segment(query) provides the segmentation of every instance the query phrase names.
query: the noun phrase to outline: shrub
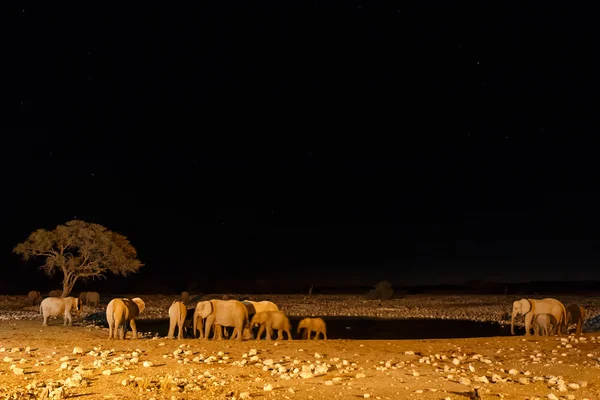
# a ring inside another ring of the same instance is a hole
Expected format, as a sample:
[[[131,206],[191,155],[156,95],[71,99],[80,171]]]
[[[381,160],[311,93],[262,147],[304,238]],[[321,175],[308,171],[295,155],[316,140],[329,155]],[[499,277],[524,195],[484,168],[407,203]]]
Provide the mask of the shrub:
[[[394,295],[394,289],[389,281],[381,281],[374,286],[374,289],[370,290],[366,295],[366,299],[371,300],[386,300],[391,299]]]

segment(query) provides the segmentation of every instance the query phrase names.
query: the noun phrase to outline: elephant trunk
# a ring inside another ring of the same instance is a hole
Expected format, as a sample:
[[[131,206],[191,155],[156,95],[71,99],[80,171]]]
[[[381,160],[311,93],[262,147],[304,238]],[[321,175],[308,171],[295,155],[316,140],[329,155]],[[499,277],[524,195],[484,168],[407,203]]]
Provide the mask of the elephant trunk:
[[[194,313],[193,320],[193,332],[192,330],[193,337],[197,337],[197,317]]]
[[[513,311],[512,315],[511,324],[511,335],[513,335],[515,334],[514,329],[514,322],[515,318],[518,313],[518,312]]]

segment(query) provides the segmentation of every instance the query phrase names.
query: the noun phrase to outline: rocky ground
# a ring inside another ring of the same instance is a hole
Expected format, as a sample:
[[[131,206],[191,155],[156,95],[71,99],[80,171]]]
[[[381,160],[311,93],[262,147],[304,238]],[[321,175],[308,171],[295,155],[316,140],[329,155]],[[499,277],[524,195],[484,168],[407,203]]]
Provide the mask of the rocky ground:
[[[360,398],[383,399],[467,399],[476,387],[482,399],[598,399],[600,394],[600,337],[589,334],[559,338],[511,337],[492,338],[390,341],[300,340],[275,342],[259,341],[206,341],[195,339],[171,340],[160,338],[117,341],[108,341],[106,330],[99,327],[81,326],[62,327],[62,321],[53,320],[50,326],[42,327],[40,321],[19,320],[0,324],[0,396],[7,399],[55,399],[81,397],[92,399],[265,399],[345,399]]]
[[[600,336],[593,332],[600,308],[600,301],[593,298],[557,297],[566,304],[573,302],[585,305],[592,316],[583,335],[559,337],[506,337],[424,340],[341,340],[313,341],[299,340],[275,342],[259,341],[205,341],[196,339],[170,340],[148,333],[136,340],[114,341],[107,340],[107,330],[92,317],[102,315],[109,298],[101,300],[105,304],[93,309],[85,308],[84,318],[75,318],[73,326],[62,327],[62,319],[50,319],[50,326],[43,328],[37,307],[26,306],[23,296],[1,296],[0,302],[0,398],[29,399],[54,399],[80,397],[94,399],[242,399],[246,398],[301,399],[361,398],[382,399],[468,399],[476,387],[482,399],[600,399]],[[363,300],[354,296],[274,296],[252,296],[258,300],[267,298],[275,302],[290,315],[336,315],[464,319],[499,321],[514,299],[500,296],[414,296],[381,302]],[[141,318],[166,318],[167,308],[176,296],[142,296],[148,305]]]

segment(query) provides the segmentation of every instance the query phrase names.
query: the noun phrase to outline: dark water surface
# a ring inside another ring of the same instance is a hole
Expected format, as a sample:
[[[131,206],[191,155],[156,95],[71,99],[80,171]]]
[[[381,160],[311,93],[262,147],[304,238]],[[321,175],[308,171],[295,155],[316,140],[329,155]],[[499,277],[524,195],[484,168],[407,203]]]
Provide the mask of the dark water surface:
[[[501,325],[497,323],[490,323],[459,320],[424,319],[391,319],[360,317],[323,317],[327,325],[328,339],[358,339],[362,340],[369,339],[381,340],[408,339],[462,338],[479,337],[510,336],[510,325]],[[157,333],[161,336],[167,336],[169,324],[169,319],[160,319],[158,320],[136,320],[138,332],[150,332]],[[292,324],[292,334],[295,340],[301,338],[295,331],[299,321],[304,317],[289,317]],[[524,328],[515,327],[515,334],[520,335],[524,334]]]

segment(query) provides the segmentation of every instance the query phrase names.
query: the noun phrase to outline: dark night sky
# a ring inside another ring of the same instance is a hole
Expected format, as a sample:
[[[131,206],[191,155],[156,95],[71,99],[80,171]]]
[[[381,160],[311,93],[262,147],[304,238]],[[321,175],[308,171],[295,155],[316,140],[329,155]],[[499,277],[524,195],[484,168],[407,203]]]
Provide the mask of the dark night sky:
[[[148,2],[143,8],[56,4],[52,2],[13,2],[0,21],[9,39],[0,51],[3,62],[1,101],[3,206],[0,257],[6,283],[42,275],[10,253],[34,228],[52,228],[73,218],[99,223],[128,236],[146,265],[134,279],[149,281],[173,281],[271,278],[343,284],[370,284],[385,278],[404,284],[436,284],[482,279],[498,281],[553,280],[600,280],[600,255],[598,171],[598,66],[591,13],[562,2],[452,2],[315,1],[207,2],[174,6]]]

